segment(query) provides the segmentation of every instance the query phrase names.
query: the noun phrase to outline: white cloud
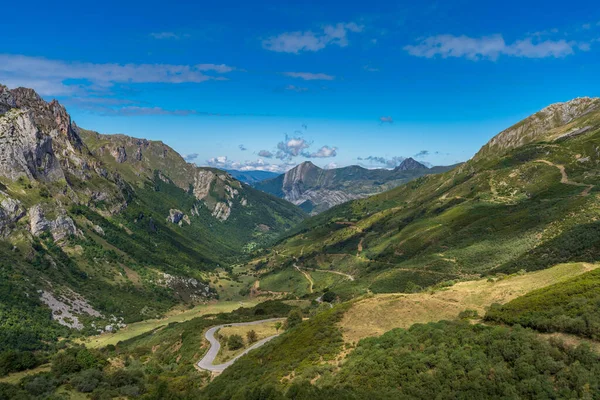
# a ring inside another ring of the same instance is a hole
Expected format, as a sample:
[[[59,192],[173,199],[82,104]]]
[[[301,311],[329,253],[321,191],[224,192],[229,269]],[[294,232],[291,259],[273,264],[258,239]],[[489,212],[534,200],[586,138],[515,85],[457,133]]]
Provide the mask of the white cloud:
[[[225,65],[201,64],[195,66],[167,64],[127,64],[72,62],[20,55],[0,54],[0,81],[10,87],[21,86],[31,87],[43,95],[66,95],[88,91],[100,91],[120,83],[169,83],[173,84],[186,83],[198,83],[210,80],[221,80],[225,78],[208,75],[204,71],[214,71],[220,73],[228,72],[234,69]],[[76,84],[66,83],[76,81]]]
[[[302,155],[307,158],[323,158],[336,157],[337,155],[337,149],[336,147],[332,147],[325,145],[327,146],[323,146],[316,152],[311,153],[307,152],[303,152]]]
[[[390,116],[381,116],[379,119],[381,124],[386,123],[392,124],[394,122],[392,117]]]
[[[299,137],[288,137],[287,134],[284,141],[278,143],[277,148],[276,158],[283,160],[291,160],[291,158],[299,156],[304,150],[310,147],[310,143],[304,139]]]
[[[261,150],[258,152],[258,156],[261,157],[267,158],[271,158],[275,155],[273,153],[267,150]]]
[[[324,166],[324,169],[334,169],[338,168],[338,164],[334,162],[331,162]]]
[[[261,158],[251,161],[248,160],[244,161],[236,161],[230,160],[225,156],[219,156],[206,160],[205,165],[216,168],[230,170],[251,171],[256,170],[263,171],[267,171],[279,173],[283,173],[290,169],[294,165],[289,163],[273,164],[270,163]]]
[[[360,162],[359,164],[369,168],[373,168],[374,166],[378,167],[382,167],[392,169],[396,167],[402,163],[406,158],[401,156],[396,156],[389,158],[374,156],[369,156],[367,157],[358,157],[357,160],[362,161],[366,161],[366,163]]]
[[[236,69],[232,67],[224,64],[199,64],[195,66],[195,68],[200,71],[213,71],[219,73],[226,73],[234,70]]]
[[[303,79],[304,80],[334,80],[335,78],[334,76],[322,73],[297,72],[284,72],[283,75],[290,77]]]
[[[183,156],[184,160],[188,162],[191,162],[198,158],[199,155],[196,153],[192,153]]]
[[[456,57],[462,57],[472,60],[488,59],[495,60],[501,55],[526,58],[544,58],[549,57],[560,58],[574,54],[575,48],[581,49],[581,44],[574,41],[558,40],[541,40],[530,37],[507,44],[501,34],[474,38],[463,35],[457,36],[446,34],[427,37],[415,45],[408,45],[403,48],[412,56],[431,58],[438,56],[443,58]]]
[[[353,22],[349,23],[341,23],[323,26],[321,31],[317,32],[309,31],[305,31],[285,32],[276,36],[272,36],[262,41],[262,47],[268,50],[278,52],[293,53],[297,54],[304,51],[318,51],[324,49],[326,46],[334,44],[341,47],[348,46],[348,32],[358,33],[362,31],[364,27]]]

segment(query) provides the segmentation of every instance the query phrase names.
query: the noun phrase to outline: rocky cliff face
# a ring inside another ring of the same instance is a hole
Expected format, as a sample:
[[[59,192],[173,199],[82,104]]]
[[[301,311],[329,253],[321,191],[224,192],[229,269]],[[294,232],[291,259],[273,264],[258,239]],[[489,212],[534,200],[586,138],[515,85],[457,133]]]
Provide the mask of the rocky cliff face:
[[[313,215],[348,201],[361,198],[393,188],[414,178],[429,173],[429,168],[409,157],[394,170],[370,170],[357,166],[326,170],[320,168],[310,162],[305,162],[276,178],[256,183],[254,187],[283,198],[302,208]],[[436,172],[441,172],[445,169],[437,167]]]
[[[398,171],[402,171],[417,170],[421,169],[422,170],[426,170],[429,168],[428,167],[418,162],[412,158],[408,158],[402,161],[400,165],[393,170]]]
[[[568,124],[572,121],[591,112],[600,109],[600,98],[581,97],[567,102],[553,104],[547,107],[507,129],[501,132],[493,138],[475,155],[474,159],[480,159],[484,157],[492,155],[499,156],[514,148],[519,147],[532,142],[541,140],[551,135],[554,129],[559,128]]]
[[[29,301],[17,301],[9,311],[9,319],[23,320],[23,307],[51,307],[54,321],[78,329],[106,325],[117,326],[113,318],[138,318],[142,315],[155,317],[181,300],[195,302],[214,296],[215,290],[204,282],[205,273],[242,255],[246,250],[260,247],[304,218],[303,212],[285,201],[266,195],[238,182],[225,172],[210,168],[201,168],[188,163],[165,143],[119,135],[104,135],[78,127],[57,101],[46,102],[32,90],[22,88],[10,90],[0,85],[0,279],[8,282],[10,290],[23,294]],[[99,313],[87,313],[80,307],[73,307],[81,298],[97,309]],[[167,289],[157,298],[155,289],[157,285]]]

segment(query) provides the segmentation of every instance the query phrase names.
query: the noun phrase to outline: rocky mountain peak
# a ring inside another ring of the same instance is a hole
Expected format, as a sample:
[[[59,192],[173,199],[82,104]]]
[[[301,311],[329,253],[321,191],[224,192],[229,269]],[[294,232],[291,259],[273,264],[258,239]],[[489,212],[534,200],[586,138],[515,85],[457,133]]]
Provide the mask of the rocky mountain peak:
[[[310,161],[305,161],[285,173],[283,186],[286,187],[294,185],[305,181],[309,174],[322,170]]]
[[[9,109],[17,107],[16,102],[12,93],[6,86],[0,84],[0,116],[9,110]]]
[[[402,163],[393,170],[398,171],[404,171],[422,169],[427,169],[429,168],[410,157],[400,162]]]
[[[581,117],[591,112],[600,108],[600,98],[580,97],[566,102],[556,103],[550,105],[541,110],[500,133],[493,138],[475,155],[475,159],[490,155],[501,155],[511,149],[522,146],[529,143],[543,139],[550,130],[564,126]]]

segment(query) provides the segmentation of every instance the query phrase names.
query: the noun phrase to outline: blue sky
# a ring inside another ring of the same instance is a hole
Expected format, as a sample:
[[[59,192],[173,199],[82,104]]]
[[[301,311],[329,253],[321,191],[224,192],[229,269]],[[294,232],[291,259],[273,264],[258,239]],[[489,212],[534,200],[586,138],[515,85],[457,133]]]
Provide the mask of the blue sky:
[[[19,2],[3,4],[2,37],[0,48],[0,84],[33,87],[46,99],[58,98],[80,126],[104,133],[121,133],[163,141],[197,164],[227,168],[281,171],[307,159],[326,167],[360,164],[369,167],[393,167],[405,156],[438,165],[467,160],[496,133],[549,104],[583,96],[600,96],[600,8],[595,1],[578,1],[576,5],[555,1],[516,1],[488,2],[463,0],[422,2],[369,0],[364,2],[340,1],[230,1],[224,2],[104,1],[99,6],[77,1],[27,3],[27,12]]]

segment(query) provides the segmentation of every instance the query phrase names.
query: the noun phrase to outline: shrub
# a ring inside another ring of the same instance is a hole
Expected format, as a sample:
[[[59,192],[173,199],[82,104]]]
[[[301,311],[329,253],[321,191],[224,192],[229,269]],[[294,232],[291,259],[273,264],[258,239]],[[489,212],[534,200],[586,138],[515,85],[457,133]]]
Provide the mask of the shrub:
[[[245,345],[243,339],[240,335],[234,334],[230,336],[229,337],[227,341],[227,345],[230,350],[236,350],[241,348]]]

